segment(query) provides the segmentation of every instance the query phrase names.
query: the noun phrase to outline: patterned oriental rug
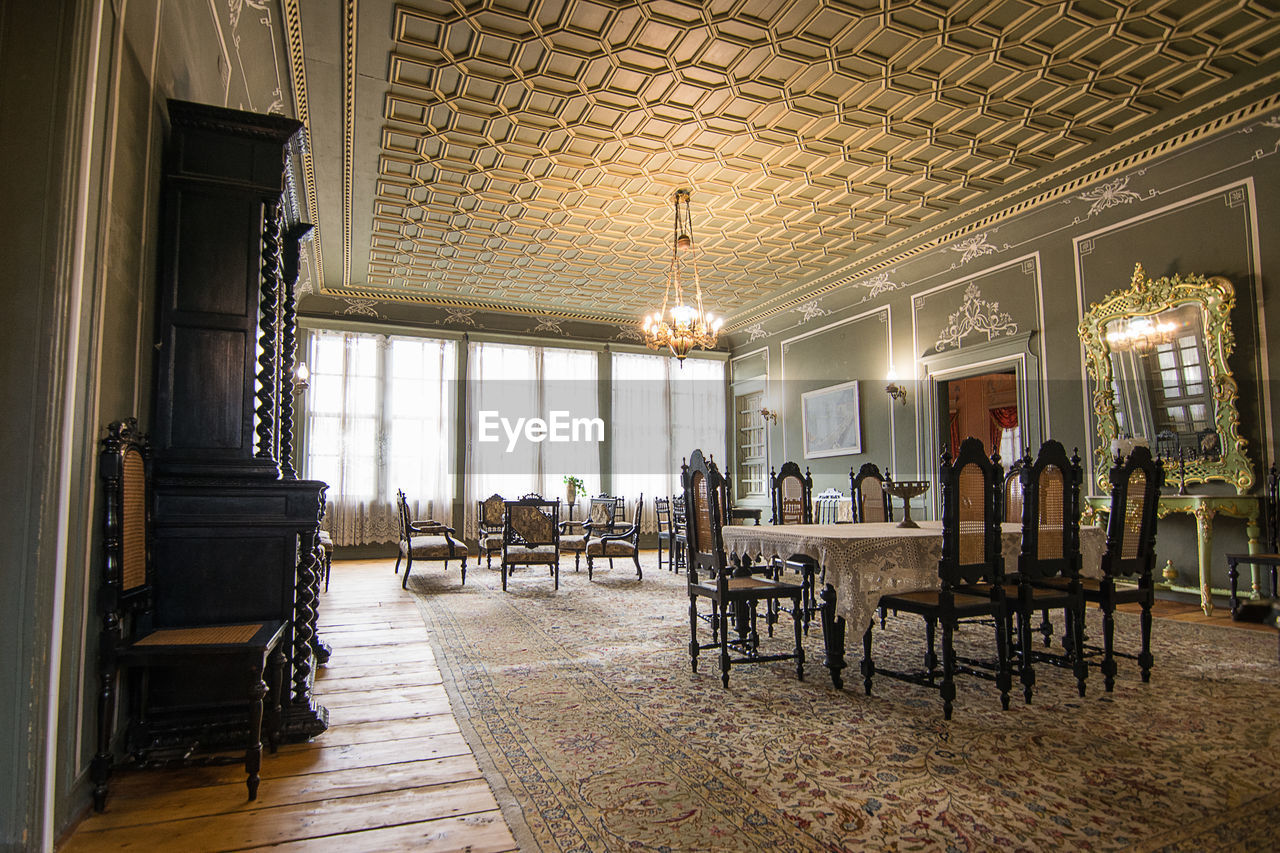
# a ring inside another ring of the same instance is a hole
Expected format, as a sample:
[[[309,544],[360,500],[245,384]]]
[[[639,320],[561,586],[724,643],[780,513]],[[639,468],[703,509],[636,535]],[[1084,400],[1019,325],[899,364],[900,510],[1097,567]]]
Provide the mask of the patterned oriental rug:
[[[1280,673],[1274,634],[1155,620],[1153,682],[1142,685],[1135,662],[1122,659],[1116,691],[1105,695],[1100,673],[1091,669],[1087,698],[1078,698],[1070,671],[1040,665],[1034,705],[1023,705],[1017,680],[1011,710],[1002,713],[993,684],[961,677],[954,720],[945,724],[936,691],[878,678],[871,698],[863,694],[854,643],[844,692],[835,690],[822,661],[820,626],[807,639],[806,680],[796,681],[793,661],[733,668],[728,691],[721,687],[715,656],[704,653],[697,676],[690,672],[685,577],[658,571],[650,551],[641,582],[621,562],[589,583],[585,572],[563,571],[558,594],[543,572],[517,572],[504,595],[498,571],[476,567],[461,588],[453,575],[422,572],[410,578],[460,723],[524,851],[1115,850],[1275,849],[1280,809]],[[903,615],[876,633],[876,659],[897,667],[914,667],[923,653],[923,621]],[[1136,616],[1118,614],[1118,648],[1133,649],[1139,636]],[[992,629],[976,625],[961,629],[957,651],[976,650]],[[1100,638],[1100,618],[1094,610],[1088,629]]]

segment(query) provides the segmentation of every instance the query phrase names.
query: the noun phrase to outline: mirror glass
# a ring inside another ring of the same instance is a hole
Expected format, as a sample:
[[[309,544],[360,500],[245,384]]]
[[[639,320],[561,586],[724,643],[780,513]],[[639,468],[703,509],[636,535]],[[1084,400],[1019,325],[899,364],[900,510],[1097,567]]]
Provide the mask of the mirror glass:
[[[1105,336],[1111,362],[1117,430],[1120,437],[1143,439],[1165,459],[1183,456],[1215,458],[1219,450],[1215,424],[1216,413],[1209,380],[1202,308],[1197,304],[1183,304],[1149,316],[1116,317],[1105,324]]]

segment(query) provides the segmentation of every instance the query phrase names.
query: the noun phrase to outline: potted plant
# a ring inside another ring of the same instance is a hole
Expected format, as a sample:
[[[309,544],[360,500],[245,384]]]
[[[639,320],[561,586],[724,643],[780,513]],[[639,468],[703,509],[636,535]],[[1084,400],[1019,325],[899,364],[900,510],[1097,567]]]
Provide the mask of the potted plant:
[[[566,491],[567,503],[571,506],[575,505],[578,490],[584,488],[584,483],[582,479],[571,475],[567,475],[562,479],[566,485]]]

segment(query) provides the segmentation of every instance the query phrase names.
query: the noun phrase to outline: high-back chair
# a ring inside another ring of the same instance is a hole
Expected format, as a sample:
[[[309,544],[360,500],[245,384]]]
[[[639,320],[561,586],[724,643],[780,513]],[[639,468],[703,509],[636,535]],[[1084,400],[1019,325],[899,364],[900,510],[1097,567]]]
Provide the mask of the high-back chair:
[[[504,540],[502,558],[502,589],[506,591],[510,575],[516,565],[546,565],[554,580],[554,588],[558,591],[560,533],[558,500],[545,500],[535,493],[514,501],[505,501]]]
[[[405,492],[397,490],[397,499],[400,527],[399,551],[396,564],[397,570],[402,557],[406,560],[405,573],[402,579],[402,588],[406,589],[412,565],[415,560],[438,560],[443,562],[443,567],[447,572],[449,559],[460,559],[461,583],[465,586],[466,574],[466,564],[469,551],[465,543],[455,537],[454,529],[434,520],[415,520],[411,517]]]
[[[800,616],[802,585],[755,575],[737,576],[727,559],[722,538],[724,480],[714,463],[707,460],[700,450],[695,450],[682,469],[682,482],[688,518],[687,528],[689,559],[687,570],[687,583],[691,637],[689,646],[692,670],[697,673],[698,656],[701,650],[718,649],[722,683],[727,689],[731,665],[795,659],[797,678],[803,679],[804,654]],[[756,622],[758,603],[764,601],[767,607],[780,599],[790,599],[792,606],[795,644],[792,653],[761,655]],[[712,643],[700,644],[698,637],[698,602],[702,598],[711,602]],[[732,610],[735,624],[734,638],[730,638],[729,615]]]
[[[771,523],[777,525],[812,524],[812,478],[808,471],[802,475],[798,463],[787,460],[776,473],[771,471],[770,479],[772,511]],[[807,634],[813,615],[821,607],[816,603],[815,584],[819,567],[817,561],[811,557],[800,555],[786,559],[775,558],[772,563],[773,577],[780,578],[783,571],[788,570],[800,573],[803,589],[801,618],[803,629]],[[770,627],[774,619],[770,613]]]
[[[610,524],[608,531],[597,535],[595,523],[588,520],[589,536],[586,547],[586,552],[589,580],[593,580],[593,561],[597,558],[608,558],[612,568],[612,557],[632,558],[636,570],[637,578],[642,578],[642,572],[639,560],[639,549],[638,544],[644,505],[642,493],[635,504],[634,517],[631,524],[625,525]]]
[[[668,568],[674,568],[673,557],[673,537],[671,507],[670,497],[655,496],[654,500],[658,545],[658,567],[660,571],[663,566],[664,556]]]
[[[1268,567],[1270,574],[1270,598],[1278,598],[1277,576],[1280,565],[1280,497],[1278,493],[1280,477],[1277,467],[1274,463],[1270,469],[1264,492],[1263,521],[1265,528],[1265,550],[1260,553],[1230,553],[1226,555],[1230,585],[1230,610],[1234,617],[1240,612],[1240,604],[1237,592],[1240,563]]]
[[[672,552],[670,568],[678,574],[680,569],[687,566],[687,514],[685,504],[685,495],[681,494],[673,495],[671,500],[672,518]]]
[[[505,509],[505,499],[496,493],[477,502],[477,531],[480,553],[486,558],[486,568],[492,568],[491,558],[494,553],[500,554],[502,549],[503,524]]]
[[[1143,683],[1149,682],[1153,659],[1150,648],[1152,618],[1151,611],[1154,601],[1153,575],[1159,491],[1163,485],[1165,476],[1162,461],[1152,458],[1148,447],[1136,446],[1127,459],[1117,457],[1110,473],[1111,497],[1106,546],[1102,559],[1103,578],[1083,580],[1081,586],[1086,601],[1096,602],[1103,611],[1103,649],[1086,648],[1086,657],[1092,660],[1100,656],[1105,691],[1112,692],[1117,668],[1115,657],[1134,659],[1139,663]],[[1114,651],[1114,613],[1116,605],[1131,602],[1140,603],[1141,650],[1137,655]],[[1117,580],[1130,583],[1117,587]]]
[[[1083,656],[1084,599],[1080,579],[1080,487],[1083,479],[1078,453],[1068,457],[1063,444],[1052,439],[1043,443],[1034,462],[1028,454],[1019,465],[1022,537],[1017,569],[1018,658],[1025,699],[1030,702],[1035,681],[1034,662],[1041,661],[1071,668],[1076,678],[1079,696],[1085,696],[1088,667]],[[1060,655],[1034,648],[1031,615],[1037,609],[1043,612],[1062,609],[1065,620],[1064,649]]]
[[[963,441],[954,460],[944,451],[939,478],[942,491],[943,546],[938,566],[939,587],[881,596],[880,607],[923,616],[926,626],[925,671],[903,672],[875,669],[872,657],[872,624],[865,629],[862,669],[866,694],[870,694],[875,672],[939,690],[943,703],[944,718],[950,720],[956,693],[954,679],[958,672],[995,681],[1004,710],[1008,708],[1011,679],[1008,662],[1007,605],[1003,583],[1000,517],[998,509],[1004,474],[996,456],[988,460],[981,441],[971,437]],[[995,664],[973,660],[959,661],[953,646],[953,634],[959,620],[987,616],[995,623]],[[941,678],[934,648],[935,627],[941,622],[942,631]],[[981,595],[970,591],[978,588],[985,590]]]
[[[855,475],[851,469],[851,495],[853,519],[857,523],[874,522],[888,522],[893,520],[892,505],[883,489],[883,484],[888,478],[888,474],[882,474],[878,466],[869,462],[863,464]]]
[[[560,552],[574,554],[575,571],[579,570],[581,557],[586,551],[589,539],[612,533],[616,528],[621,498],[601,494],[590,499],[586,518],[580,521],[560,521]]]
[[[778,472],[771,472],[772,524],[812,524],[812,506],[811,502],[812,478],[807,471],[802,475],[798,464],[793,461],[786,461]]]
[[[231,624],[169,624],[155,611],[151,554],[150,444],[133,419],[109,425],[99,458],[105,494],[103,620],[99,649],[101,685],[98,695],[98,745],[90,769],[95,810],[104,810],[113,760],[111,741],[115,731],[116,695],[120,669],[164,669],[195,681],[211,670],[243,674],[245,716],[236,721],[237,709],[222,712],[227,719],[210,722],[243,726],[248,735],[244,756],[249,801],[256,799],[260,778],[264,712],[268,717],[266,732],[274,753],[280,729],[282,642],[287,626],[279,620]],[[134,680],[132,701],[118,703],[132,718],[126,746],[131,753],[144,756],[152,746],[145,727],[148,717],[147,677]],[[192,734],[192,749],[200,735]]]

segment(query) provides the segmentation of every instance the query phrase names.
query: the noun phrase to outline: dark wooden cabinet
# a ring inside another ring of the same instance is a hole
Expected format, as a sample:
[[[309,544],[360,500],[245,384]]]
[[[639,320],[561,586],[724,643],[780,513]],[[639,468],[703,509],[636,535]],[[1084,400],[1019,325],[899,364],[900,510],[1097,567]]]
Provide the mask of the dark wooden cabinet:
[[[328,713],[310,695],[318,653],[325,653],[315,634],[319,570],[316,546],[326,484],[297,479],[291,464],[297,242],[309,229],[292,206],[285,175],[302,142],[300,123],[287,118],[170,101],[170,133],[163,184],[153,443],[155,614],[158,625],[279,619],[287,622],[284,725],[286,739],[302,739],[325,731]],[[219,680],[173,673],[148,687],[154,713],[143,736],[154,746],[180,741],[197,729],[205,744],[235,739],[237,706],[225,699]]]

